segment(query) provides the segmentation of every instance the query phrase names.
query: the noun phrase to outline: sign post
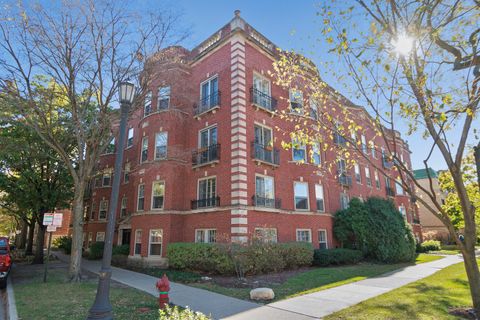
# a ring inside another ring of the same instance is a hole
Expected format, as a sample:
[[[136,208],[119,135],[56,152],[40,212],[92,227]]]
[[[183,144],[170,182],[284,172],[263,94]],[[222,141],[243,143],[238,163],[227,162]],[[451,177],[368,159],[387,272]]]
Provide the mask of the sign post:
[[[47,230],[49,237],[48,245],[47,250],[47,257],[44,264],[45,266],[43,280],[43,282],[46,282],[47,278],[48,263],[49,261],[50,253],[52,238],[52,232],[55,232],[57,228],[61,226],[62,225],[63,215],[62,213],[44,213],[43,225],[47,226]]]

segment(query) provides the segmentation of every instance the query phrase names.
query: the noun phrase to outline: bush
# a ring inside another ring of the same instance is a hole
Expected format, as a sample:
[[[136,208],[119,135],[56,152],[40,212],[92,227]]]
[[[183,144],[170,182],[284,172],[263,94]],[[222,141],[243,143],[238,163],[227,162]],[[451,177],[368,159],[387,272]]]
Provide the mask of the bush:
[[[128,255],[118,254],[113,254],[112,256],[111,263],[113,266],[122,267],[122,268],[127,266]]]
[[[458,246],[455,244],[451,244],[449,245],[441,245],[441,249],[444,250],[459,250]]]
[[[104,242],[95,242],[91,244],[88,251],[88,257],[86,257],[90,260],[97,260],[102,258],[103,256]]]
[[[362,251],[358,250],[338,248],[339,249],[318,249],[314,250],[314,257],[313,264],[319,266],[337,265],[348,264],[355,264],[359,262],[363,259],[363,255]]]
[[[178,308],[177,306],[172,307],[168,305],[166,305],[164,310],[160,309],[159,312],[159,320],[168,320],[172,319],[181,320],[207,320],[211,319],[207,316],[199,312],[195,312],[189,309],[188,307],[185,309]]]
[[[269,273],[311,265],[313,257],[313,246],[309,243],[254,243],[248,246],[228,243],[209,244],[199,243],[173,243],[168,245],[167,254],[170,267],[180,270],[195,271],[222,274],[232,274],[237,273],[237,275]]]
[[[112,255],[123,255],[128,256],[130,252],[130,246],[127,244],[123,244],[125,245],[114,246],[112,250]]]
[[[415,260],[415,241],[410,227],[406,222],[391,200],[376,197],[372,197],[363,202],[356,198],[351,200],[348,209],[337,212],[334,227],[334,233],[336,238],[341,241],[346,248],[361,250],[365,257],[385,263],[407,262]]]
[[[420,252],[438,251],[441,250],[441,245],[440,241],[434,240],[428,240],[420,244]],[[418,246],[417,249],[418,251]]]
[[[63,250],[65,254],[71,254],[72,240],[72,238],[68,236],[63,236],[53,239],[52,244],[53,246],[58,248],[59,249]]]

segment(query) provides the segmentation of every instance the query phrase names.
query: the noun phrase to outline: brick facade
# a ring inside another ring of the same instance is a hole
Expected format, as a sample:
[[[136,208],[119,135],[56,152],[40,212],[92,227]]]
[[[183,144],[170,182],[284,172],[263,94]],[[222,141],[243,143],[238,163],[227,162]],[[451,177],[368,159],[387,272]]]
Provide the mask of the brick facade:
[[[281,126],[286,132],[294,127],[267,109],[273,105],[271,98],[276,99],[278,111],[290,107],[284,97],[288,97],[288,92],[274,84],[269,74],[276,55],[274,45],[244,21],[237,13],[234,19],[197,47],[190,51],[180,47],[170,47],[159,53],[152,89],[151,105],[154,112],[146,115],[144,106],[138,106],[129,121],[129,128],[133,128],[133,141],[125,151],[125,163],[130,169],[127,182],[122,179],[117,216],[118,221],[116,243],[130,243],[131,259],[139,259],[158,264],[165,263],[166,246],[172,242],[208,241],[210,236],[220,241],[247,242],[258,228],[275,228],[277,242],[296,241],[298,229],[310,229],[310,239],[315,247],[319,247],[319,231],[326,232],[327,247],[332,248],[338,245],[332,233],[333,213],[340,208],[340,193],[344,191],[350,197],[386,196],[384,177],[380,177],[380,187],[376,188],[373,167],[370,171],[372,186],[366,186],[364,168],[368,163],[359,162],[362,172],[362,184],[354,182],[350,187],[341,186],[336,176],[319,174],[318,167],[310,163],[298,164],[292,160],[292,150],[281,149],[281,141],[286,139],[274,129]],[[85,233],[92,233],[91,241],[96,241],[96,233],[105,231],[106,221],[99,216],[100,202],[109,198],[111,190],[108,184],[103,187],[100,175],[87,200]],[[252,103],[253,76],[270,82],[270,97],[260,103]],[[308,204],[304,210],[295,210],[294,182],[308,184]],[[273,181],[274,195],[256,198],[256,178]],[[412,223],[416,215],[414,207],[407,196],[394,196],[396,204],[406,208],[408,222]],[[114,161],[114,154],[101,156],[97,172],[110,174]],[[274,145],[260,145],[253,126],[269,131]],[[155,150],[156,133],[168,132],[166,150],[161,146]],[[324,210],[317,210],[315,184],[322,185]],[[168,104],[157,88],[170,87]],[[321,151],[321,160],[335,159],[334,153]],[[402,148],[406,162],[411,166],[408,147],[406,143]],[[139,205],[139,188],[143,188],[144,198],[143,211]],[[141,230],[141,245],[135,245],[136,230]],[[125,215],[121,214],[122,198],[126,199]],[[142,160],[142,145],[147,146],[146,159]],[[149,246],[151,239],[159,241],[162,245]],[[155,182],[157,195],[164,193],[152,200]],[[161,230],[161,234],[154,232],[150,235],[150,230]],[[367,124],[370,119],[365,113],[364,120]],[[414,229],[420,237],[420,231],[415,224]],[[381,155],[376,158],[381,165]],[[215,235],[207,230],[214,230]]]

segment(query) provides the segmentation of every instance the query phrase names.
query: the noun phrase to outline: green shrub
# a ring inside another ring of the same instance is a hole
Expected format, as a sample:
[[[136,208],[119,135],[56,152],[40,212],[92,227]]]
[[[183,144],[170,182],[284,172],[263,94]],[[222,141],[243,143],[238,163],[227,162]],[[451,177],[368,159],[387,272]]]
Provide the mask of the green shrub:
[[[113,266],[122,267],[122,268],[127,266],[128,257],[127,255],[119,254],[113,254],[111,259],[111,263]]]
[[[361,250],[366,257],[382,262],[390,263],[414,261],[415,257],[415,241],[410,226],[406,222],[391,200],[376,197],[372,197],[363,202],[356,198],[351,200],[348,209],[337,212],[334,225],[334,233],[336,238],[343,243],[344,247],[348,248]]]
[[[195,312],[188,308],[182,309],[176,306],[172,307],[166,304],[165,309],[159,309],[159,320],[169,320],[173,319],[178,320],[210,320],[211,318],[199,312]]]
[[[52,244],[52,246],[57,248],[63,250],[65,254],[71,254],[72,238],[68,236],[63,236],[53,239]]]
[[[241,269],[240,275],[249,274],[256,274],[278,272],[287,269],[291,269],[311,265],[313,257],[313,246],[309,243],[254,243],[248,246],[229,243],[208,244],[200,243],[173,243],[168,245],[167,254],[170,267],[180,270],[195,271],[220,274],[239,274],[239,269]]]
[[[88,252],[88,257],[86,257],[90,260],[97,260],[102,258],[103,256],[104,242],[93,242],[90,246]]]
[[[319,266],[337,265],[348,264],[355,264],[359,262],[363,259],[363,255],[362,251],[350,249],[339,248],[337,249],[318,249],[314,251],[314,259],[313,264]]]
[[[114,246],[112,250],[112,255],[124,255],[128,256],[130,252],[130,246],[127,244],[122,245]]]
[[[441,249],[444,250],[459,250],[458,246],[455,244],[451,244],[449,245],[441,245]]]
[[[420,244],[420,252],[438,251],[441,250],[441,245],[440,241],[434,240],[429,240]]]

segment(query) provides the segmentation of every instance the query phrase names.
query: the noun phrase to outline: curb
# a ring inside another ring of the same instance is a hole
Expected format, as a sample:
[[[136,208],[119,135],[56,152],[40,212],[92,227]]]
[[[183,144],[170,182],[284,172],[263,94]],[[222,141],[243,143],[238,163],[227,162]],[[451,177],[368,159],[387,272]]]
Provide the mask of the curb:
[[[15,301],[13,287],[10,277],[8,277],[7,282],[7,319],[10,320],[18,320],[18,316]]]

